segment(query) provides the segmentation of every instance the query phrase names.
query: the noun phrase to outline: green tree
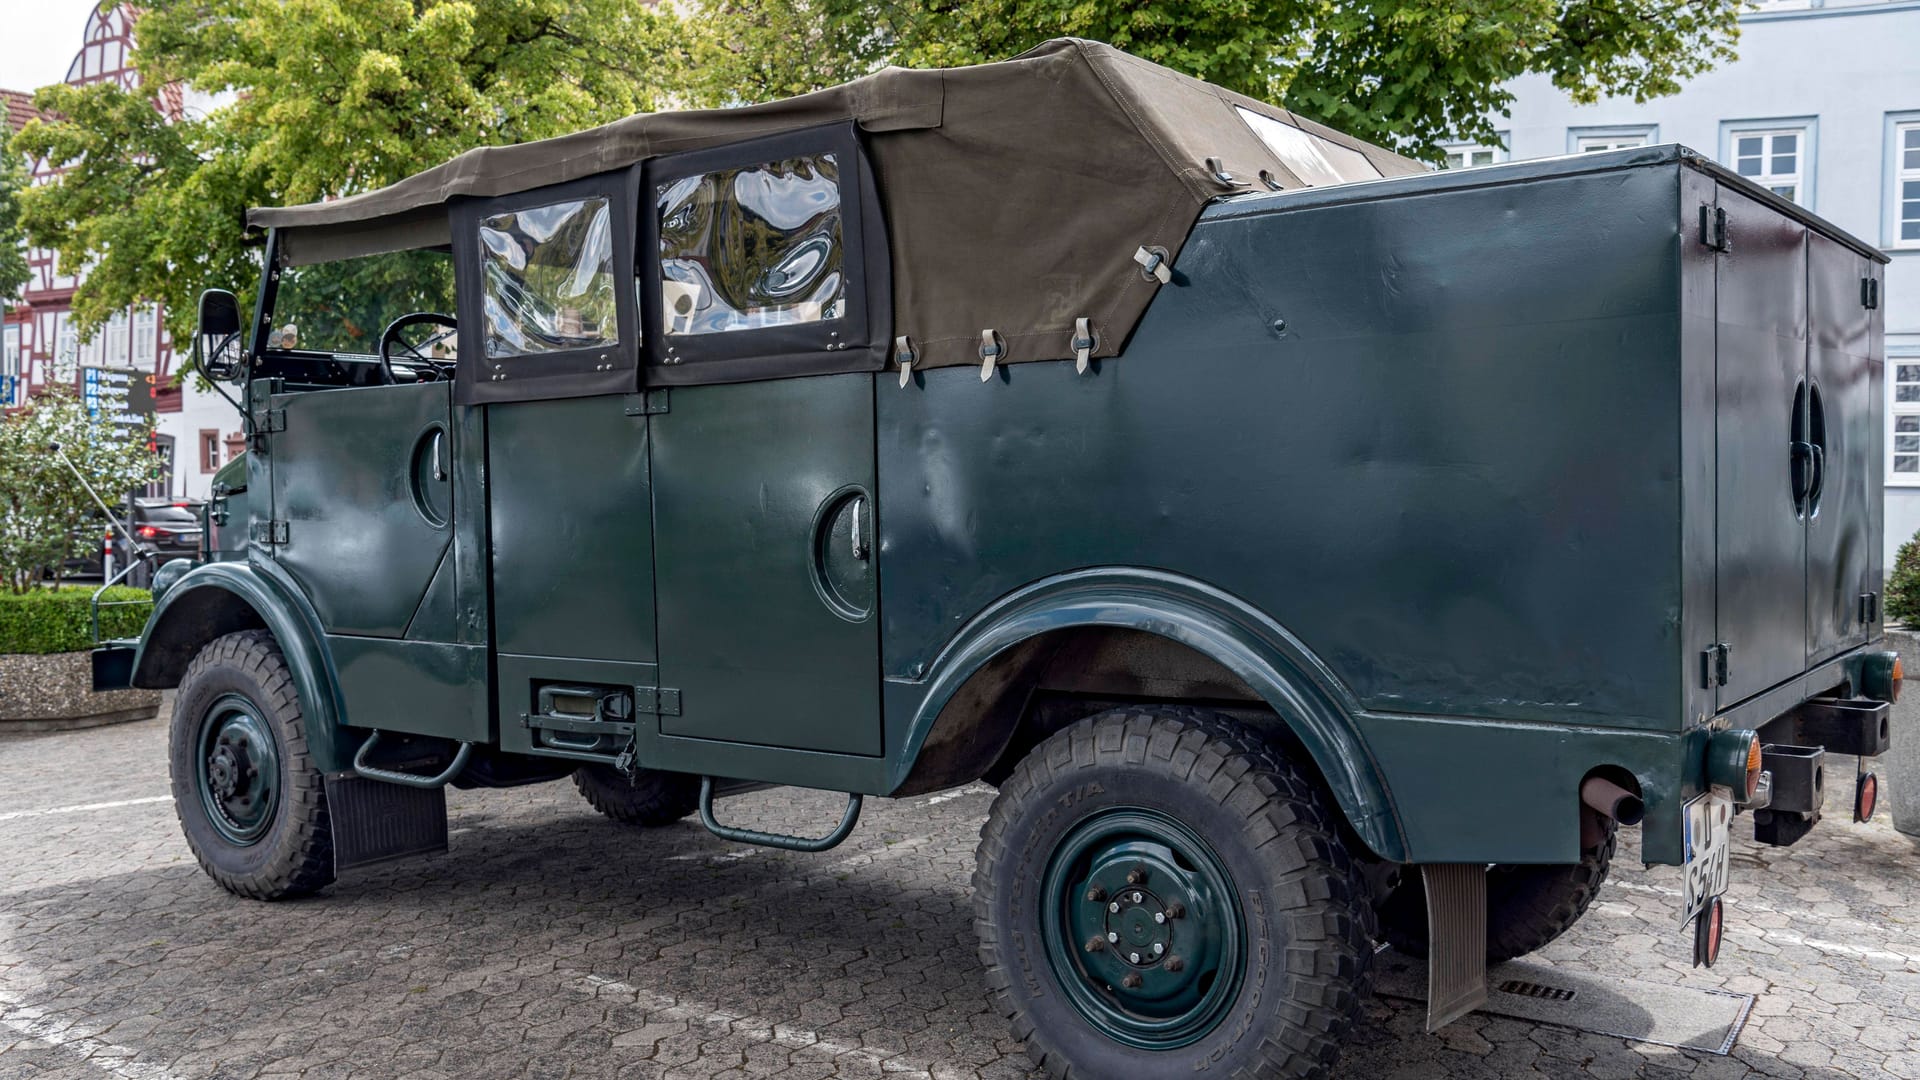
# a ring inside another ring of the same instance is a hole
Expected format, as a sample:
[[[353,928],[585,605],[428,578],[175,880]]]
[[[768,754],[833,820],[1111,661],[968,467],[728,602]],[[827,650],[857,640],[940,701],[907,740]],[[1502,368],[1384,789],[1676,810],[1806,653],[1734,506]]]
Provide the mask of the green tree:
[[[18,196],[28,185],[28,173],[24,159],[0,143],[0,309],[19,294],[19,290],[29,281],[30,273],[25,254],[25,233],[21,226]]]
[[[1340,4],[1323,0],[1148,0],[1130,5],[1063,0],[701,0],[696,93],[705,100],[752,99],[816,88],[869,72],[884,64],[959,64],[1006,58],[1051,37],[1073,35],[1104,41],[1142,57],[1264,100],[1277,102],[1348,133],[1433,161],[1445,140],[1495,138],[1488,113],[1501,113],[1514,98],[1504,85],[1523,74],[1542,74],[1580,103],[1615,94],[1641,101],[1676,91],[1683,81],[1731,58],[1744,0],[1367,0]]]
[[[150,94],[107,83],[42,89],[35,103],[54,119],[31,122],[13,141],[18,150],[69,165],[57,180],[24,193],[23,222],[34,242],[56,249],[65,264],[90,268],[73,304],[83,334],[129,303],[162,300],[176,341],[191,333],[197,292],[212,285],[246,291],[257,274],[258,253],[242,241],[245,208],[346,196],[382,186],[476,146],[525,141],[559,134],[656,107],[685,60],[676,17],[637,0],[153,0],[143,3],[135,61],[144,86],[181,83],[201,105],[173,123],[154,110]]]
[[[150,479],[157,462],[149,449],[150,430],[92,416],[71,388],[51,386],[31,398],[28,406],[0,418],[0,582],[14,593],[25,592],[50,570],[100,544],[100,532],[94,528],[95,502],[73,473],[49,447],[55,445],[110,505]]]

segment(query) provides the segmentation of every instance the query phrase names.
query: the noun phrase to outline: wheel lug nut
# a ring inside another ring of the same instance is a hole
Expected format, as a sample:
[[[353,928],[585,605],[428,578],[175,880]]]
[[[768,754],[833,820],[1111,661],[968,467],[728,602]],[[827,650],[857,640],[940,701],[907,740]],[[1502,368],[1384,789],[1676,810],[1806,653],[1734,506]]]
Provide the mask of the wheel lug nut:
[[[1143,898],[1142,894],[1138,892],[1134,892],[1131,896],[1131,901],[1136,904],[1141,903]]]
[[[1118,902],[1113,902],[1109,904],[1108,909],[1110,913],[1117,913],[1119,910],[1119,906]]]
[[[1117,943],[1118,937],[1117,932],[1109,932],[1106,936],[1106,940],[1111,943]]]
[[[1147,880],[1148,876],[1146,868],[1137,866],[1128,871],[1127,878],[1127,882],[1132,885],[1143,885]]]
[[[1142,979],[1140,975],[1136,973],[1129,973],[1122,978],[1122,985],[1128,989],[1138,989],[1142,984]]]
[[[1185,913],[1184,905],[1176,901],[1168,905],[1166,909],[1165,914],[1168,919],[1179,919],[1183,917]]]
[[[1137,964],[1140,962],[1141,958],[1139,952],[1131,952],[1129,955],[1129,962]]]
[[[1156,912],[1154,916],[1154,920],[1156,924],[1164,924],[1167,920],[1167,915],[1163,912]]]
[[[1086,901],[1096,903],[1107,900],[1107,892],[1100,886],[1096,884],[1090,888],[1086,894]]]
[[[1097,936],[1088,940],[1085,945],[1086,952],[1095,953],[1102,951],[1105,947],[1107,941]]]
[[[1183,970],[1185,966],[1183,958],[1176,956],[1172,956],[1165,958],[1164,967],[1170,972],[1179,972]]]
[[[1152,950],[1155,956],[1158,956],[1164,953],[1165,949],[1165,944],[1157,942],[1152,945]]]

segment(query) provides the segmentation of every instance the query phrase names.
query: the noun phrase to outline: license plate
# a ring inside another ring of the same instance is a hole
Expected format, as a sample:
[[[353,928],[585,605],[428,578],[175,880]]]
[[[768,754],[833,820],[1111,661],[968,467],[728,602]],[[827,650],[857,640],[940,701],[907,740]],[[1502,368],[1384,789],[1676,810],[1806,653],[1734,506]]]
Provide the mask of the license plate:
[[[1730,876],[1730,824],[1733,814],[1733,803],[1730,793],[1717,788],[1686,803],[1684,817],[1685,839],[1685,905],[1681,924],[1685,925],[1713,898],[1726,892]]]

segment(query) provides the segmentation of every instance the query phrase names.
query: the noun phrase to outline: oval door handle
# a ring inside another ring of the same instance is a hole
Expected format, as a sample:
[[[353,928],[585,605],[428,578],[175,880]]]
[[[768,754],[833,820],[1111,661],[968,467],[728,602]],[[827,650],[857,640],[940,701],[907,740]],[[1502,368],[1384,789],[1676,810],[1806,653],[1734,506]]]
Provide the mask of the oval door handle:
[[[447,472],[442,463],[442,453],[444,438],[444,433],[443,429],[435,428],[433,436],[433,442],[430,451],[432,459],[433,479],[438,482],[443,482],[447,480]]]
[[[864,496],[857,496],[851,505],[851,547],[853,558],[860,561],[866,561],[869,557],[869,547],[866,540],[862,522],[865,501]]]
[[[1811,488],[1811,465],[1813,454],[1813,445],[1807,442],[1795,440],[1790,445],[1790,480],[1792,497],[1797,511],[1801,511]]]
[[[1811,474],[1808,486],[1807,499],[1809,513],[1817,510],[1824,487],[1825,460],[1824,447],[1816,443],[1811,445]]]

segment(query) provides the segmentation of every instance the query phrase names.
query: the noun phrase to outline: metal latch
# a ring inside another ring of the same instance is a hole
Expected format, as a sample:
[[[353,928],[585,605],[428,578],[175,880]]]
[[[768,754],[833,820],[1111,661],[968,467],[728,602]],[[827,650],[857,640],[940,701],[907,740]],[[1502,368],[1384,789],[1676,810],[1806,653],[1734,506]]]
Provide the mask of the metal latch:
[[[1879,309],[1880,303],[1880,281],[1873,277],[1869,276],[1862,279],[1861,299],[1863,307],[1869,310]]]
[[[1702,244],[1711,249],[1722,252],[1730,251],[1727,211],[1723,208],[1703,204],[1700,209],[1700,240]]]
[[[1859,595],[1859,622],[1863,624],[1871,624],[1877,620],[1879,615],[1879,595],[1875,592],[1868,592]]]
[[[1709,689],[1727,685],[1729,681],[1730,657],[1731,646],[1725,642],[1712,644],[1702,652],[1702,686]]]
[[[250,537],[253,542],[266,545],[284,545],[289,543],[290,530],[288,521],[278,519],[266,521],[254,521],[250,523]]]

